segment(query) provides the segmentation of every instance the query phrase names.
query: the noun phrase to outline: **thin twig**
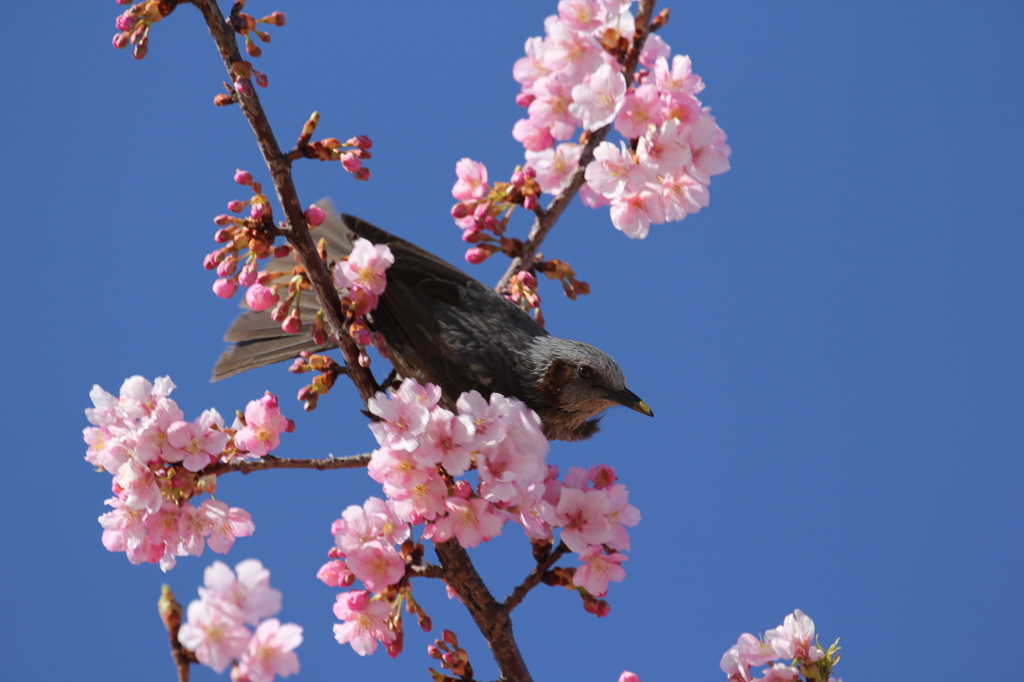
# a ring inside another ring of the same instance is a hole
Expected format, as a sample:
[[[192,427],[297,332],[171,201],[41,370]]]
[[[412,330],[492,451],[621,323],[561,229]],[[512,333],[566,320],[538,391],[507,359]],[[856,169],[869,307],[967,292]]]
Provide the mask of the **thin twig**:
[[[519,605],[531,589],[538,585],[542,580],[545,573],[553,567],[556,562],[570,549],[563,542],[542,561],[538,563],[524,581],[511,592],[501,605],[505,612],[510,612]]]
[[[426,563],[420,563],[422,564],[407,567],[407,574],[411,577],[419,577],[439,579],[444,579],[446,574],[443,567]]]
[[[572,175],[568,183],[548,206],[537,217],[526,240],[495,288],[499,293],[506,293],[511,278],[518,272],[528,270],[532,267],[538,250],[544,240],[584,183],[586,166],[593,160],[594,150],[605,138],[612,128],[611,123],[591,133],[581,155],[577,169]],[[635,70],[647,36],[656,0],[641,0],[636,21],[636,31],[632,47],[626,57],[622,70],[627,89],[632,82]]]
[[[272,469],[305,469],[328,470],[366,467],[370,460],[371,454],[361,454],[340,458],[331,457],[320,459],[296,459],[280,458],[268,455],[256,460],[248,460],[214,464],[202,470],[203,475],[213,474],[218,476],[226,473],[239,472],[243,474]]]
[[[168,585],[163,585],[158,603],[158,611],[167,632],[173,661],[176,669],[179,682],[189,682],[191,663],[198,662],[193,652],[185,648],[178,639],[182,616],[182,608]]]
[[[286,235],[310,279],[332,335],[338,340],[346,364],[351,370],[349,374],[365,405],[379,390],[370,370],[358,364],[359,349],[344,328],[344,317],[339,296],[326,265],[320,258],[306,222],[291,173],[291,162],[281,150],[262,106],[254,84],[248,81],[248,94],[238,94],[238,104],[250,125],[272,178],[278,199],[284,211],[288,231]],[[242,59],[233,30],[222,14],[215,0],[190,0],[201,13],[216,44],[228,73],[232,75],[232,65]]]

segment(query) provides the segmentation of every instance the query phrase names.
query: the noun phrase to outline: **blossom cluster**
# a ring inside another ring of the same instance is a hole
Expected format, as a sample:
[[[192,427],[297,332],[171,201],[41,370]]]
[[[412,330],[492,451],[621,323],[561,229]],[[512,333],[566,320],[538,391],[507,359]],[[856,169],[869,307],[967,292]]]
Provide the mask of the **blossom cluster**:
[[[839,660],[837,640],[827,652],[817,645],[814,622],[798,608],[786,617],[782,625],[767,631],[760,637],[747,633],[742,634],[734,645],[723,654],[720,665],[729,682],[794,682],[802,679],[835,681],[830,675],[832,668]],[[766,666],[762,677],[751,677],[751,667]],[[791,660],[788,665],[783,660]]]
[[[396,260],[387,245],[376,245],[363,238],[357,238],[354,243],[351,252],[336,263],[333,272],[333,283],[343,291],[342,306],[348,320],[348,334],[362,347],[373,345],[386,359],[389,353],[382,334],[370,330],[365,316],[376,308],[379,299],[387,285],[386,271]],[[365,353],[361,353],[359,360],[365,367],[369,361]]]
[[[331,552],[333,560],[320,569],[319,578],[331,586],[349,586],[358,578],[368,590],[341,594],[334,612],[345,622],[335,630],[340,642],[350,642],[359,654],[372,653],[378,640],[388,646],[394,638],[392,608],[385,593],[403,581],[412,553],[394,548],[409,539],[411,525],[424,524],[422,537],[438,543],[453,539],[468,549],[496,537],[509,520],[519,524],[532,542],[552,543],[554,529],[560,529],[560,541],[579,556],[581,566],[567,571],[565,585],[580,589],[586,603],[606,594],[609,582],[624,579],[622,551],[629,549],[628,527],[638,524],[641,515],[628,501],[628,492],[611,467],[573,468],[559,481],[557,467],[545,464],[549,447],[539,417],[522,402],[493,393],[488,401],[475,390],[459,397],[455,413],[440,406],[441,388],[407,378],[398,389],[369,400],[369,409],[380,421],[370,425],[380,447],[372,452],[368,475],[382,485],[387,500],[372,498],[361,507],[351,505],[334,525],[335,546]],[[599,616],[608,611],[590,607]],[[475,484],[467,475],[475,471]]]
[[[216,561],[204,571],[204,587],[199,588],[200,599],[192,601],[187,608],[187,621],[180,626],[178,641],[195,654],[198,661],[220,674],[230,663],[235,662],[231,675],[233,682],[270,682],[278,675],[286,677],[299,672],[299,662],[294,650],[303,642],[302,627],[292,623],[282,624],[273,616],[281,610],[281,592],[269,586],[270,573],[257,559],[249,559],[238,563],[234,572],[224,563]],[[256,627],[250,631],[246,624]]]
[[[117,397],[95,385],[90,393],[94,407],[85,410],[91,426],[84,429],[84,439],[88,446],[85,461],[112,475],[113,497],[105,502],[113,509],[98,518],[103,528],[103,545],[110,551],[125,552],[131,563],[158,563],[165,572],[174,566],[179,556],[201,555],[207,543],[213,552],[226,553],[237,538],[251,535],[255,527],[248,512],[215,499],[205,499],[195,507],[192,498],[216,491],[216,477],[202,472],[211,463],[263,456],[278,445],[280,433],[293,429],[293,424],[281,415],[276,398],[270,393],[250,403],[229,429],[216,409],[208,409],[192,422],[183,420],[183,411],[168,396],[175,387],[168,376],[151,382],[138,375],[124,381]]]
[[[516,102],[527,109],[528,116],[515,123],[512,136],[526,147],[526,168],[544,193],[558,194],[578,168],[588,136],[610,125],[625,139],[617,145],[608,141],[599,142],[585,170],[586,183],[580,190],[582,202],[593,208],[609,206],[613,225],[631,238],[646,238],[651,224],[680,220],[708,205],[710,177],[728,171],[731,152],[722,129],[696,96],[705,89],[702,79],[693,72],[689,56],[671,56],[671,49],[655,32],[647,35],[638,57],[641,68],[634,74],[623,74],[623,66],[636,32],[630,0],[560,0],[557,14],[545,19],[545,36],[526,40],[526,55],[515,63],[512,76],[522,85]],[[457,166],[458,181],[453,194],[476,215],[486,213],[487,173],[483,165],[464,158]],[[579,142],[570,142],[580,127],[586,132]],[[456,206],[452,213],[467,213]]]

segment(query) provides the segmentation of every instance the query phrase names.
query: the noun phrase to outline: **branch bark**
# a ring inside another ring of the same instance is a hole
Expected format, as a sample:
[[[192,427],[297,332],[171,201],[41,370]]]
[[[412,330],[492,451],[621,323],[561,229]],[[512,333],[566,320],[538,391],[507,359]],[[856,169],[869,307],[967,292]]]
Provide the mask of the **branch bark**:
[[[537,252],[547,235],[584,184],[586,167],[593,159],[594,150],[605,138],[612,128],[611,123],[591,133],[582,153],[577,170],[573,173],[568,183],[542,213],[538,214],[526,240],[495,288],[502,293],[507,293],[508,285],[512,277],[518,272],[530,269],[534,264]],[[641,0],[636,21],[636,31],[633,44],[623,64],[623,74],[628,88],[632,82],[642,49],[648,35],[656,0]]]
[[[361,454],[340,458],[331,457],[320,459],[298,459],[278,458],[271,455],[267,455],[260,459],[213,464],[202,471],[203,475],[213,474],[218,475],[235,472],[247,474],[257,471],[273,469],[304,469],[327,470],[366,467],[370,460],[371,454]]]
[[[541,582],[545,573],[552,568],[557,561],[569,550],[563,542],[543,561],[539,562],[523,582],[513,590],[500,606],[509,613],[520,604],[530,590]]]
[[[359,350],[344,328],[344,318],[339,297],[325,263],[320,258],[306,222],[291,172],[291,162],[281,150],[262,106],[254,84],[249,81],[248,95],[236,93],[238,104],[250,125],[272,178],[276,194],[285,214],[286,229],[285,236],[294,248],[311,281],[331,333],[338,341],[352,380],[356,387],[364,404],[380,390],[370,370],[360,366],[358,360]],[[234,31],[224,17],[215,0],[190,0],[201,13],[216,44],[229,75],[233,80],[232,65],[243,59],[239,51]]]
[[[487,641],[500,672],[502,680],[510,682],[533,682],[513,635],[511,618],[507,610],[495,600],[472,563],[467,551],[454,538],[434,545],[445,574],[445,581],[458,595]]]

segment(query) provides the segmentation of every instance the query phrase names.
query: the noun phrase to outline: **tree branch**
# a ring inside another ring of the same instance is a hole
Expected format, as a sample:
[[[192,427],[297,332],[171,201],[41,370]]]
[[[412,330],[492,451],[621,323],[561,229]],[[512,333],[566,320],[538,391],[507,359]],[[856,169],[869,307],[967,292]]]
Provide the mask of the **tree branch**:
[[[506,293],[511,279],[518,272],[530,269],[533,265],[539,248],[550,231],[581,188],[585,180],[585,171],[587,166],[593,159],[594,150],[605,138],[614,124],[609,124],[591,133],[580,158],[578,167],[566,185],[545,210],[539,212],[526,240],[495,288],[499,292]],[[636,20],[636,31],[632,47],[626,56],[622,70],[627,89],[632,82],[642,49],[648,34],[656,0],[641,0]]]
[[[233,472],[239,472],[247,474],[257,471],[273,469],[306,469],[327,470],[366,467],[370,460],[371,454],[361,454],[340,458],[331,457],[320,459],[292,459],[275,457],[271,455],[267,455],[260,459],[239,461],[227,463],[216,463],[201,470],[203,475],[220,475]]]
[[[511,619],[508,612],[493,597],[473,565],[466,550],[454,538],[440,543],[435,543],[435,548],[445,573],[445,581],[458,595],[487,641],[501,674],[501,679],[508,682],[533,682],[513,636]]]
[[[284,211],[287,228],[286,237],[294,248],[299,260],[309,277],[331,333],[338,341],[352,380],[356,387],[364,404],[377,392],[379,388],[370,370],[358,364],[359,349],[345,330],[341,302],[326,265],[320,258],[304,217],[291,172],[291,161],[281,151],[253,83],[249,82],[248,94],[236,93],[238,105],[249,122],[272,178],[278,199]],[[232,65],[242,60],[233,29],[225,19],[215,0],[190,0],[200,11],[216,44],[229,75],[233,78]]]
[[[189,682],[190,674],[190,664],[198,662],[194,653],[185,648],[179,641],[178,636],[181,624],[182,608],[168,585],[163,585],[158,603],[158,611],[167,632],[172,656],[176,669],[179,682]]]
[[[541,582],[545,573],[552,568],[565,553],[569,551],[567,546],[563,542],[542,561],[537,563],[534,569],[520,585],[516,587],[502,603],[501,608],[508,614],[520,604],[530,590]]]

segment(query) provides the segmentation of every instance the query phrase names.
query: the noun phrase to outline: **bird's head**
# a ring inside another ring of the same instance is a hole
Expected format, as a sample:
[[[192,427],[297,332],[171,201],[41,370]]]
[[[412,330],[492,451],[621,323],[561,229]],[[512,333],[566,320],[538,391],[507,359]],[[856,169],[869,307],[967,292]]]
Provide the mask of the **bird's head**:
[[[567,437],[556,429],[550,437],[568,440],[576,440],[588,437],[597,430],[597,420],[592,419],[613,405],[622,405],[648,416],[653,416],[653,412],[647,404],[627,388],[624,374],[616,362],[609,355],[585,343],[547,336],[537,338],[528,352],[534,381],[533,391],[538,403],[552,411],[542,417],[546,423],[560,420],[571,435],[576,430],[575,437]]]

